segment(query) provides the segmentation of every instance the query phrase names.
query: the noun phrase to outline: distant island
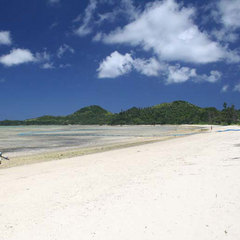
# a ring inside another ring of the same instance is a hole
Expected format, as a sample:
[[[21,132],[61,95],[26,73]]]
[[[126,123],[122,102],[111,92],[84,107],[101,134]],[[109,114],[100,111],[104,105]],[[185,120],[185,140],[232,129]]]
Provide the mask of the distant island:
[[[112,113],[96,105],[85,107],[67,116],[44,116],[32,119],[22,120],[24,121],[14,120],[8,120],[0,121],[0,126],[34,125],[73,125],[77,124],[82,125],[142,125],[169,124],[220,124],[227,125],[240,123],[240,110],[235,109],[235,105],[229,106],[225,103],[223,105],[223,109],[219,110],[213,107],[202,108],[185,101],[175,101],[170,103],[164,103],[150,107],[142,108],[133,107],[125,111],[121,111],[120,113]]]

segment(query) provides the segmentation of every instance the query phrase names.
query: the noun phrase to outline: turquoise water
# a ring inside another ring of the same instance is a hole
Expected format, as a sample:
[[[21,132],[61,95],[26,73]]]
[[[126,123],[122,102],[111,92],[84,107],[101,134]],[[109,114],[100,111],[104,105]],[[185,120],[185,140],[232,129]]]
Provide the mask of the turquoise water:
[[[236,131],[240,131],[240,129],[225,129],[227,130],[222,130],[216,132],[223,132]]]

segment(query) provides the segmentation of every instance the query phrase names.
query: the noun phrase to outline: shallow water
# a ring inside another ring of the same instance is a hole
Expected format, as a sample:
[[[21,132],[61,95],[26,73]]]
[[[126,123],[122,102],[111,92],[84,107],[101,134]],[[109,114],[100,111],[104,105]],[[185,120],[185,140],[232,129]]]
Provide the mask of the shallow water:
[[[83,147],[96,146],[120,142],[142,138],[149,138],[169,136],[177,135],[178,136],[182,135],[187,130],[196,129],[196,127],[176,126],[158,126],[160,125],[152,126],[83,126],[75,125],[73,126],[28,126],[0,127],[0,151],[7,153],[11,153],[53,149],[60,148]]]
[[[221,130],[216,132],[231,132],[234,131],[232,132],[239,131],[240,131],[240,129],[228,129],[224,130]]]

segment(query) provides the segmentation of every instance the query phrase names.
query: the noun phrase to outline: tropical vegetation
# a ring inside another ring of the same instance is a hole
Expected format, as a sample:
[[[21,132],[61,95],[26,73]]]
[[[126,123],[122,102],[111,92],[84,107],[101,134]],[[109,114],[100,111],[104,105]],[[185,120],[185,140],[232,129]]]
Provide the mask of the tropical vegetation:
[[[240,123],[240,110],[235,109],[235,105],[229,106],[225,102],[223,105],[223,109],[219,110],[213,107],[203,108],[184,101],[176,101],[169,103],[164,103],[150,107],[142,108],[133,107],[125,111],[121,111],[120,113],[112,113],[96,105],[85,107],[67,116],[44,116],[32,119],[29,119],[21,121],[12,121],[10,120],[0,121],[0,125],[6,126],[13,125],[71,125],[75,124],[86,125],[101,125],[105,124],[110,125],[128,125],[151,124],[151,125],[158,124],[222,124],[227,125]]]

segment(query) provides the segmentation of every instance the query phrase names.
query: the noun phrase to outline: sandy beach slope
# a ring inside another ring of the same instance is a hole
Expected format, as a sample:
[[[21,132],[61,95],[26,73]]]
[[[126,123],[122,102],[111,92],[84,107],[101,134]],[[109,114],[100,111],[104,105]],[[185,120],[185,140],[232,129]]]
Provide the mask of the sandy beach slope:
[[[196,135],[122,149],[61,160],[41,163],[0,170],[1,189],[0,194],[0,240],[88,240],[92,239],[101,240],[212,240],[240,240],[240,132],[209,132]]]

